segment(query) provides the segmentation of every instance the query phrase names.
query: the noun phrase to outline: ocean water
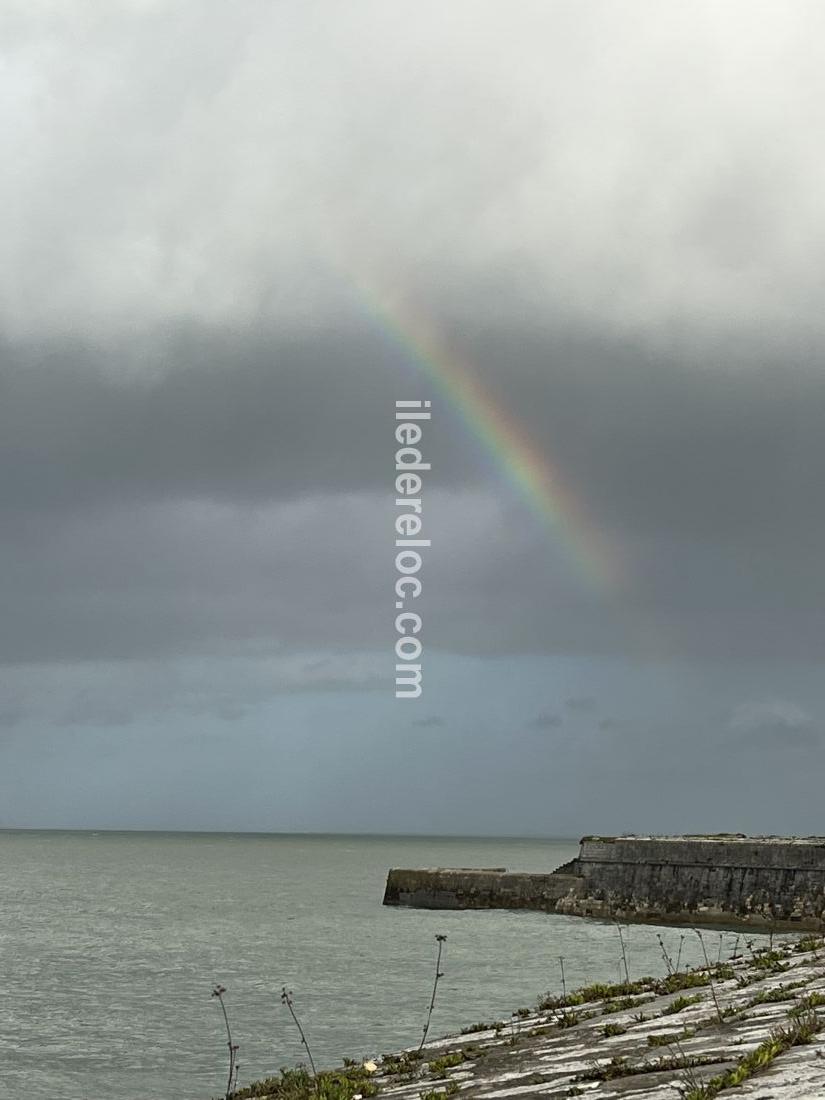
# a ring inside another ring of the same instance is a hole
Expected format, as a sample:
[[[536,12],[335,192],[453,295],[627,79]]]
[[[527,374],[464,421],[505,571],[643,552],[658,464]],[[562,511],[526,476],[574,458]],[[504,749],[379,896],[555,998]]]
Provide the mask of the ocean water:
[[[595,980],[617,980],[624,974],[617,928],[609,924],[535,913],[418,911],[382,907],[385,874],[390,866],[494,866],[537,871],[551,870],[578,852],[574,841],[322,836],[0,831],[0,1097],[55,1100],[202,1100],[223,1095],[226,1073],[225,1035],[218,1006],[209,993],[220,981],[239,1051],[241,1085],[303,1060],[303,1051],[279,994],[288,985],[318,1064],[339,1063],[342,1057],[366,1057],[418,1043],[432,986],[437,933],[448,936],[431,1037],[480,1021],[503,1018],[548,990],[561,991],[561,955],[568,989]],[[678,930],[636,926],[623,930],[630,977],[664,973],[658,930],[674,958],[683,939],[682,962],[698,963],[698,939]],[[736,936],[709,932],[704,937],[712,957],[729,955]]]

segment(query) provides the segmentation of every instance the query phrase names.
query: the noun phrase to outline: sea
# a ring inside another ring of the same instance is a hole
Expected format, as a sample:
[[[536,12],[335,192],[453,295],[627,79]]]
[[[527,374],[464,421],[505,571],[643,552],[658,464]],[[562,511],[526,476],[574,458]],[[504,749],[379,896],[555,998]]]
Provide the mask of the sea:
[[[505,867],[511,870],[549,871],[577,854],[578,844],[570,839],[531,839],[64,831],[0,831],[0,1098],[47,1100],[207,1100],[225,1095],[227,1051],[223,1017],[211,990],[220,983],[237,1053],[241,1086],[307,1060],[305,1050],[280,993],[288,988],[317,1066],[330,1066],[418,1045],[432,993],[438,936],[446,934],[430,1038],[473,1024],[505,1019],[545,994],[594,982],[635,978],[666,973],[665,952],[683,965],[701,962],[698,937],[686,929],[626,926],[540,913],[496,911],[424,911],[381,906],[389,867]],[[713,959],[729,957],[738,944],[735,932],[705,932],[703,944]]]

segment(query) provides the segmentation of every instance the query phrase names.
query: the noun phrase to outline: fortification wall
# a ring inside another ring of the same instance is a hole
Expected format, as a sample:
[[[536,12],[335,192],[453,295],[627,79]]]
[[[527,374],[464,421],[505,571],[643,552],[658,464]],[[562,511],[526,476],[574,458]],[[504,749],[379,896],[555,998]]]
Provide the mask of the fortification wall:
[[[636,837],[602,838],[583,838],[575,869],[583,881],[577,896],[566,900],[556,911],[586,915],[678,923],[742,923],[760,927],[821,929],[825,908],[825,840],[818,838],[802,840],[779,838],[709,837],[640,838]]]
[[[498,908],[531,909],[608,919],[820,931],[825,927],[825,839],[721,837],[584,837],[578,857],[551,874],[509,873],[500,869],[474,870],[467,869],[391,870],[383,903],[426,908]]]

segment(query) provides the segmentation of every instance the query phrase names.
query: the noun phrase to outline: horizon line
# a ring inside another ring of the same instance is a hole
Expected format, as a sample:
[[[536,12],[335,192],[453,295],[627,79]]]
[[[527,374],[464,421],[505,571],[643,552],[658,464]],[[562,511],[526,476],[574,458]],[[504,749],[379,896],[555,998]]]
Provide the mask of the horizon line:
[[[81,833],[85,834],[106,833],[116,834],[234,836],[286,837],[306,838],[311,837],[325,838],[330,837],[408,839],[503,840],[548,840],[579,841],[579,837],[533,833],[529,834],[453,833],[411,833],[407,832],[302,830],[287,831],[281,830],[183,828],[112,826],[49,826],[27,825],[0,825],[0,833]]]

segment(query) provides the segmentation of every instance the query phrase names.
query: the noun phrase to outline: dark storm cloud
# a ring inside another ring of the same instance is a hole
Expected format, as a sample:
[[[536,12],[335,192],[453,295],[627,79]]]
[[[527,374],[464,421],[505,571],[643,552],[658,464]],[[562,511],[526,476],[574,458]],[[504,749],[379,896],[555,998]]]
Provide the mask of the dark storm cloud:
[[[293,340],[272,332],[241,336],[186,334],[100,350],[5,349],[0,414],[0,499],[5,514],[1,558],[7,597],[1,652],[10,660],[161,652],[272,631],[304,649],[334,644],[370,645],[378,638],[382,585],[390,581],[387,504],[393,471],[392,404],[395,395],[432,393],[436,412],[426,438],[433,552],[429,557],[432,643],[466,652],[618,652],[639,644],[687,655],[713,651],[727,657],[823,653],[820,565],[825,529],[820,487],[825,479],[825,375],[789,352],[783,367],[757,355],[746,367],[704,366],[617,345],[580,334],[468,343],[489,391],[549,456],[615,552],[629,563],[624,592],[589,587],[576,561],[587,546],[570,546],[547,531],[494,467],[451,407],[383,339],[350,330]],[[149,374],[125,366],[161,356],[164,370]],[[334,581],[343,568],[349,578],[345,592]],[[445,510],[437,501],[446,490],[454,504]]]
[[[105,348],[73,342],[24,349],[8,346],[2,350],[3,400],[0,412],[1,504],[13,514],[172,499],[274,500],[338,489],[373,488],[386,485],[387,430],[394,396],[411,375],[394,366],[380,340],[328,331],[297,339],[266,329],[246,335],[191,330],[171,336],[143,336]],[[369,416],[361,411],[369,393]],[[159,373],[153,368],[159,359],[165,366]]]
[[[182,332],[177,338],[133,340],[102,350],[87,346],[2,349],[0,502],[13,512],[149,499],[281,499],[318,492],[385,489],[392,450],[391,405],[398,392],[433,392],[433,384],[374,331],[330,331],[292,339],[267,329],[255,334]],[[755,558],[794,547],[799,558],[813,553],[825,527],[825,513],[815,505],[825,459],[819,426],[825,413],[825,377],[809,356],[791,348],[770,357],[753,347],[747,367],[721,360],[710,366],[584,334],[523,331],[466,346],[493,400],[520,420],[527,436],[559,464],[598,523],[623,535],[693,541],[699,554],[706,538],[723,545],[751,541]],[[482,453],[468,440],[451,407],[436,391],[436,419],[427,441],[434,468],[429,482],[454,487],[479,479]],[[140,362],[161,357],[164,371],[141,376]]]

